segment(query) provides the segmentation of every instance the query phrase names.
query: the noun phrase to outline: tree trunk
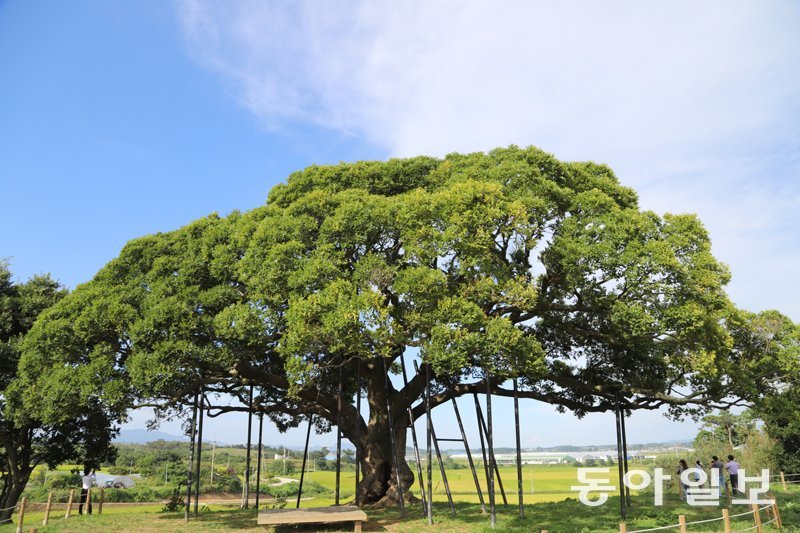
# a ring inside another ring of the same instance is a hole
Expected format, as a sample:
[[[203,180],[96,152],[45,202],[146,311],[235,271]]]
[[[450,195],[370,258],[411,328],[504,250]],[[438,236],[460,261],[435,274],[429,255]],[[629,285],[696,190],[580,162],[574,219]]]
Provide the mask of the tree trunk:
[[[0,436],[0,442],[5,454],[6,470],[3,474],[3,484],[0,494],[0,523],[5,523],[13,514],[16,506],[29,480],[35,465],[29,464],[30,432],[19,432],[18,434],[29,438],[22,440],[22,452],[16,448],[21,444],[16,442],[6,426]]]
[[[400,483],[403,489],[404,501],[416,501],[410,489],[414,481],[414,476],[405,459],[408,416],[397,392],[392,390],[389,396],[392,400],[392,410],[394,426],[395,448],[393,450],[386,408],[386,389],[376,378],[366,392],[370,410],[370,416],[365,432],[360,435],[358,443],[353,439],[351,431],[346,431],[347,435],[356,446],[363,476],[358,487],[359,501],[362,505],[375,506],[396,506],[399,501],[399,491],[397,487],[396,463],[399,456]]]
[[[30,470],[24,477],[24,479],[9,479],[0,498],[0,509],[4,509],[0,513],[0,523],[6,523],[13,515],[15,511],[14,507],[16,506],[26,486],[30,475]]]
[[[385,506],[397,506],[399,498],[395,464],[395,456],[392,450],[388,424],[381,427],[377,427],[370,424],[370,432],[363,438],[359,453],[362,475],[358,488],[359,496],[359,502],[364,505],[380,507]],[[416,478],[405,460],[406,426],[402,424],[394,430],[400,463],[400,480],[405,501],[417,501],[410,490]]]

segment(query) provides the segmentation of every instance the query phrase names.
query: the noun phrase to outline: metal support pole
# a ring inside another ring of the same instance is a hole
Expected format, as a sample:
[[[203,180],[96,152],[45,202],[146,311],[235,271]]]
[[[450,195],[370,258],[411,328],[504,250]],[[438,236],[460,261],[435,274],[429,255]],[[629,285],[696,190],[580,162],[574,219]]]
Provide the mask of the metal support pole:
[[[620,503],[620,515],[623,522],[626,518],[626,506],[625,497],[624,478],[622,450],[622,443],[620,417],[619,402],[615,397],[615,411],[616,433],[617,442],[618,462],[619,491]]]
[[[305,443],[303,459],[302,463],[298,494],[296,504],[296,509],[297,507],[299,510],[301,498],[307,459],[310,440],[310,435],[313,423],[313,414],[309,418],[306,438]]]
[[[439,440],[445,440],[452,441],[455,439],[439,439],[436,434],[433,424],[431,424],[431,431],[433,446],[436,453],[437,461],[439,465],[440,473],[445,489],[452,516],[455,516],[456,512],[448,480],[444,466],[441,452],[439,446]],[[420,375],[419,370],[420,369],[415,366],[418,376]]]
[[[478,397],[477,393],[473,395],[476,409],[476,416],[478,420],[478,425],[481,448],[487,486],[487,491],[489,483],[491,472],[487,452],[486,453],[482,416]]]
[[[389,425],[391,445],[395,461],[395,474],[397,487],[399,498],[399,504],[401,517],[405,518],[405,511],[404,492],[402,486],[399,472],[401,463],[399,453],[396,442],[395,432],[393,419],[391,411],[391,404],[389,396],[390,388],[390,382],[386,360],[382,358],[385,379],[387,418]]]
[[[432,439],[433,431],[430,401],[430,385],[431,381],[430,372],[430,365],[426,363],[425,380],[425,389],[424,387],[427,427],[426,435],[427,443],[427,494],[428,498],[427,509],[427,517],[429,525],[433,525],[432,508],[433,493],[432,488]]]
[[[492,421],[491,398],[491,381],[488,371],[486,371],[486,398],[487,420],[487,446],[491,456],[493,457],[493,444]],[[488,489],[489,493],[491,526],[494,530],[496,526],[495,492],[494,494],[494,476],[490,476],[490,481]]]
[[[492,448],[488,448],[487,452],[488,456],[489,472],[493,472],[496,477],[497,485],[500,490],[504,505],[508,505],[508,503],[500,475],[494,452]],[[475,397],[476,401],[476,406],[479,424],[483,429],[484,436],[488,434],[488,430],[476,395]]]
[[[199,504],[201,472],[201,459],[203,436],[204,406],[204,393],[201,388],[198,406],[198,414],[199,418],[197,442],[196,449],[196,457],[195,493],[194,512],[195,516],[199,516]]]
[[[361,370],[360,359],[356,359],[356,412],[357,414],[355,424],[355,502],[356,506],[359,506],[360,500],[359,490],[360,478],[360,437],[361,415]]]
[[[338,400],[337,398],[337,424],[336,428],[337,432],[336,447],[336,461],[335,484],[335,501],[334,505],[340,505],[340,485],[341,463],[341,448],[342,438],[341,440],[342,408],[343,382],[344,377],[343,366],[340,366],[339,371]]]
[[[260,485],[261,475],[262,459],[263,437],[263,410],[259,414],[258,446],[257,460],[256,477],[255,509],[259,509],[260,497]]]
[[[243,494],[243,498],[242,509],[249,509],[249,495],[250,481],[251,459],[252,429],[252,418],[253,396],[253,391],[254,387],[251,385],[249,389],[248,417],[247,436],[246,464],[245,467],[245,480]]]
[[[621,428],[623,451],[623,460],[624,474],[627,476],[629,470],[628,465],[628,456],[627,441],[625,419],[625,411],[621,408],[620,414]],[[626,485],[625,489],[626,495],[626,508],[629,509],[631,500],[630,493],[630,488]]]
[[[457,421],[460,431],[471,471],[481,506],[482,514],[486,514],[487,511],[475,466],[469,446],[458,407],[455,398],[451,398],[451,402],[453,406]]]
[[[456,512],[449,484],[444,466],[441,452],[439,446],[439,440],[436,435],[435,428],[432,427],[432,432],[434,448],[439,466],[440,472],[445,489],[452,515],[455,516]]]
[[[408,409],[409,425],[411,430],[413,446],[415,454],[417,476],[419,484],[421,497],[423,502],[422,507],[423,514],[427,516],[427,502],[422,474],[421,458],[420,457],[416,431],[414,423],[413,414],[407,391],[408,383],[406,368],[404,358],[401,354],[401,366],[404,385],[404,392],[406,401],[408,404]],[[416,373],[419,377],[419,372]]]
[[[194,462],[194,446],[197,411],[198,396],[195,393],[193,405],[193,412],[190,429],[190,444],[189,459],[187,473],[187,490],[184,517],[188,523],[190,512],[191,503],[192,469]]]
[[[518,491],[519,513],[520,518],[524,518],[523,489],[522,467],[521,456],[521,442],[520,429],[519,408],[518,385],[516,377],[513,382],[514,402],[515,425],[516,439],[516,455],[517,469]]]

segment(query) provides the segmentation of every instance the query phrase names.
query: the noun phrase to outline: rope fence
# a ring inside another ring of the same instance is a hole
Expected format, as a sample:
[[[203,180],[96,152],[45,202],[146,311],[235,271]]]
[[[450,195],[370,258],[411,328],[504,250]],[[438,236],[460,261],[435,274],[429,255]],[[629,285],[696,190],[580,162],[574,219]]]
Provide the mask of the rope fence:
[[[780,473],[770,476],[770,480],[780,480],[784,491],[788,490],[787,485],[792,484],[800,484],[800,473],[788,474],[782,471]]]
[[[642,533],[667,530],[676,529],[681,533],[687,533],[689,526],[720,521],[722,521],[725,533],[743,533],[748,531],[757,530],[758,533],[762,533],[765,525],[774,523],[778,528],[782,527],[779,510],[776,501],[774,500],[760,508],[757,504],[752,504],[750,511],[738,513],[731,515],[729,509],[722,509],[722,516],[708,519],[687,522],[685,515],[678,515],[679,522],[676,524],[672,524],[656,527],[633,530],[628,530],[625,522],[619,523],[619,529],[620,533]],[[753,515],[754,525],[745,529],[731,531],[731,519],[747,516]],[[760,514],[765,511],[773,516],[768,520],[762,523]]]
[[[99,515],[103,514],[104,507],[113,506],[128,506],[132,507],[159,504],[164,505],[169,504],[169,499],[163,499],[141,502],[136,501],[106,502],[104,488],[90,490],[85,494],[80,494],[77,489],[71,489],[65,501],[54,501],[54,492],[49,492],[46,502],[30,502],[24,496],[17,505],[5,508],[0,508],[0,512],[12,511],[12,517],[0,520],[0,525],[6,525],[10,523],[17,523],[16,533],[22,533],[25,520],[32,512],[39,513],[43,511],[42,526],[47,526],[54,512],[63,513],[59,518],[68,519],[82,510],[82,514],[91,514],[90,507]],[[213,500],[207,503],[239,505],[239,501],[233,499]],[[13,511],[19,511],[15,517]],[[80,509],[74,509],[77,504]]]
[[[646,532],[662,530],[679,528],[681,524],[673,524],[675,525],[670,525],[658,527],[643,529],[627,532],[628,533],[642,533]],[[620,530],[623,530],[622,526],[620,526]]]
[[[20,503],[10,507],[0,508],[0,513],[12,511],[11,516],[5,519],[0,520],[0,525],[14,522],[14,511],[18,511],[16,523],[16,533],[22,533],[26,511],[39,511],[44,510],[44,516],[42,522],[43,527],[47,525],[54,507],[65,509],[64,519],[71,517],[75,501],[76,489],[71,489],[66,503],[53,503],[53,492],[48,493],[48,497],[46,502],[28,502],[27,497],[22,497]],[[99,489],[99,495],[96,500],[92,501],[92,490],[90,489],[84,494],[78,494],[78,505],[82,508],[85,506],[86,513],[91,513],[92,504],[97,504],[97,513],[102,514],[105,496],[104,488]],[[158,502],[145,502],[148,503],[163,503],[163,500]]]
[[[723,516],[720,517],[702,520],[694,521],[690,523],[692,524],[700,524],[714,522],[722,520],[724,520]],[[744,513],[747,514],[751,514],[749,513]]]
[[[5,512],[10,510],[12,511],[11,515],[13,515],[13,511],[14,511],[19,508],[22,504],[21,503],[10,507],[0,509],[0,512]],[[8,518],[0,520],[0,525],[11,523],[13,520],[11,516]],[[17,530],[18,532],[22,530],[18,526]],[[25,500],[25,498],[22,499]]]

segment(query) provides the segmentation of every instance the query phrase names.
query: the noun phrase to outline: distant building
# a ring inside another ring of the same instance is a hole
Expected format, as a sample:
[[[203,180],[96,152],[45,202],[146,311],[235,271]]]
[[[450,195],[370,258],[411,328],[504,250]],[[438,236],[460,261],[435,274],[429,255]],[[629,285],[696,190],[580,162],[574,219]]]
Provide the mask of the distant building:
[[[570,463],[574,458],[563,453],[533,452],[521,452],[521,460],[523,464],[559,464]],[[498,465],[516,465],[516,453],[505,454],[505,453],[495,454],[495,459]],[[468,456],[465,453],[461,454],[453,454],[449,456],[455,460],[466,460]],[[478,460],[482,460],[481,454],[473,455],[473,459]]]

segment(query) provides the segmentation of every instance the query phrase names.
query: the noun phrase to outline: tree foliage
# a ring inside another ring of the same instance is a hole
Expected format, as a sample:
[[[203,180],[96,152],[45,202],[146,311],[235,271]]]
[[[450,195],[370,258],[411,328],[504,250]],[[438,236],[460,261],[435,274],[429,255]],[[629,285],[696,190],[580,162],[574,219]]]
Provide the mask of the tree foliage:
[[[537,149],[512,147],[485,153],[308,167],[272,190],[265,205],[250,212],[204,218],[178,230],[134,240],[92,280],[48,311],[27,340],[23,368],[30,383],[44,383],[60,391],[44,398],[27,398],[40,412],[53,413],[70,388],[86,389],[99,384],[104,405],[120,412],[137,401],[162,404],[165,416],[179,409],[199,388],[242,395],[243,385],[257,385],[256,405],[284,429],[313,415],[321,432],[342,417],[342,430],[365,458],[362,502],[376,501],[392,494],[387,403],[398,430],[398,447],[404,449],[408,406],[416,419],[425,412],[417,401],[424,384],[414,375],[402,389],[387,383],[384,369],[397,374],[403,354],[418,354],[432,378],[433,406],[465,393],[491,391],[510,396],[505,380],[518,377],[522,395],[577,413],[609,410],[619,400],[626,410],[671,407],[675,416],[733,403],[758,394],[750,384],[760,368],[757,354],[743,348],[739,340],[751,340],[748,321],[730,303],[723,289],[730,274],[713,256],[706,230],[694,215],[659,215],[639,208],[635,192],[621,185],[608,167],[592,163],[564,163]],[[360,372],[369,410],[366,421],[351,406],[356,371]],[[404,462],[399,466],[404,484],[414,479]],[[340,374],[345,400],[339,413]]]
[[[737,415],[729,411],[722,411],[715,415],[710,414],[703,417],[703,425],[698,439],[706,435],[716,441],[726,443],[731,450],[736,447],[744,444],[748,436],[756,430],[756,421],[753,417],[751,411],[745,411]]]
[[[74,396],[65,404],[61,405],[61,417],[44,422],[22,402],[22,392],[17,373],[20,356],[20,344],[42,311],[65,297],[67,291],[48,276],[35,276],[24,283],[13,283],[8,265],[0,262],[0,449],[2,453],[0,460],[0,507],[7,510],[0,513],[0,519],[6,519],[13,511],[6,509],[15,505],[36,466],[43,463],[53,467],[66,461],[81,462],[93,467],[115,454],[110,442],[114,434],[111,421],[95,399],[89,399],[85,408],[77,411],[72,408]],[[42,395],[48,389],[37,385],[28,395]]]
[[[762,371],[764,378],[753,385],[768,392],[759,396],[754,403],[753,413],[763,421],[765,430],[777,444],[776,461],[779,468],[790,473],[800,473],[800,325],[795,324],[785,316],[773,311],[752,317],[752,344],[756,345],[756,349],[773,355],[758,362],[763,367],[767,367],[767,371]]]

